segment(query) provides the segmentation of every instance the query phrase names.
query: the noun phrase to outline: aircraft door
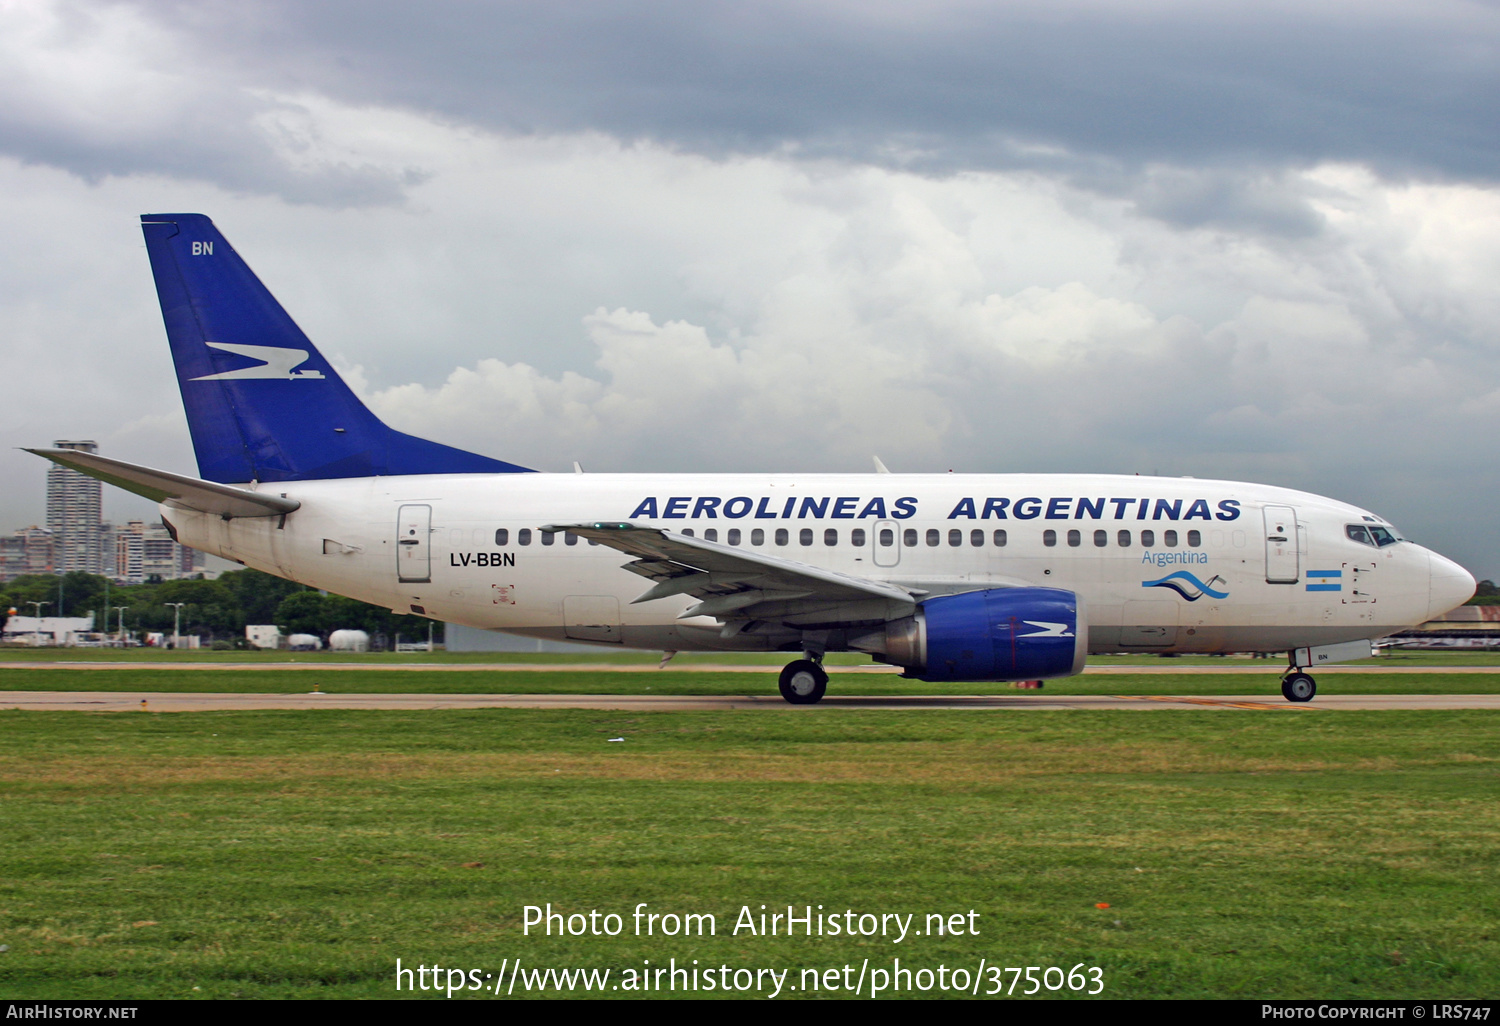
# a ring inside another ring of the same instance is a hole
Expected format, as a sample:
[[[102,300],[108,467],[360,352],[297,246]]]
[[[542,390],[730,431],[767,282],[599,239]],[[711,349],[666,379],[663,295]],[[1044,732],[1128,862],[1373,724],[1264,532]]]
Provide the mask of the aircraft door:
[[[1266,505],[1263,510],[1266,544],[1266,583],[1296,584],[1300,578],[1299,531],[1295,512],[1291,507],[1276,505]]]
[[[431,530],[431,506],[423,504],[401,505],[398,514],[397,563],[399,583],[425,583],[431,580],[430,538]]]
[[[894,521],[880,520],[873,527],[873,561],[876,566],[885,567],[896,567],[900,560],[901,544],[900,529]]]

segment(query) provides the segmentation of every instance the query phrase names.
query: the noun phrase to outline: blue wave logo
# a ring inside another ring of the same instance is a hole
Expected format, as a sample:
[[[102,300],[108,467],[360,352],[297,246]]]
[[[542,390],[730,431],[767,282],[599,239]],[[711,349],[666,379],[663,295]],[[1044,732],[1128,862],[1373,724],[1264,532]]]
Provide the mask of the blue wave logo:
[[[1176,592],[1187,601],[1192,602],[1206,595],[1215,599],[1223,599],[1228,597],[1228,592],[1215,590],[1214,585],[1225,583],[1220,575],[1215,575],[1206,582],[1201,581],[1193,574],[1187,571],[1178,571],[1157,580],[1143,582],[1142,587],[1161,587],[1170,589]]]

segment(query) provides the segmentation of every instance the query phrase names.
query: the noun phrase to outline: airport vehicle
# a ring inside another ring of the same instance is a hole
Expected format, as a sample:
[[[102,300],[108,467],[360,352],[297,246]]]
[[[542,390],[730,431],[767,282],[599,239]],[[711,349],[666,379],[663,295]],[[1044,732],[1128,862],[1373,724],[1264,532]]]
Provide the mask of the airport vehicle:
[[[794,652],[778,683],[788,703],[815,703],[826,691],[825,652],[858,650],[931,682],[1039,680],[1079,673],[1091,652],[1289,652],[1282,694],[1300,703],[1317,692],[1309,668],[1369,654],[1369,641],[1428,619],[1468,600],[1476,583],[1463,567],[1410,541],[1370,511],[1308,493],[1230,481],[1082,474],[926,475],[872,474],[545,474],[394,431],[361,403],[205,215],[199,214],[143,215],[143,228],[201,476],[197,479],[69,450],[30,451],[155,500],[179,542],[264,571],[405,613],[535,637],[671,651],[742,650]]]

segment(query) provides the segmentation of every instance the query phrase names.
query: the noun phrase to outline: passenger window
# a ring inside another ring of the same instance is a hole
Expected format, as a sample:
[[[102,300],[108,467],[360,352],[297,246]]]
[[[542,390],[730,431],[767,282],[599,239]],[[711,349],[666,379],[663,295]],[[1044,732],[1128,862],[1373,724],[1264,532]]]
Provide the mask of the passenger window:
[[[566,545],[571,546],[576,545],[579,539],[578,536],[570,532],[564,532],[564,540]]]
[[[549,546],[555,544],[555,534],[547,532],[539,532],[541,543],[545,546]]]
[[[690,537],[694,537],[695,533],[694,529],[690,528],[684,528],[681,533],[685,536]]]
[[[1149,548],[1155,546],[1155,537],[1154,530],[1148,529],[1143,529],[1140,533],[1140,542],[1143,547]]]
[[[997,547],[1003,547],[1007,545],[1008,539],[1008,532],[1004,529],[996,529],[993,533],[993,544]]]
[[[853,547],[862,548],[866,542],[866,533],[864,529],[858,528],[851,530],[850,542]]]
[[[1108,533],[1104,530],[1094,530],[1094,545],[1097,547],[1105,547],[1108,543]]]
[[[1128,530],[1119,530],[1117,536],[1117,544],[1121,547],[1129,547],[1131,544],[1131,532]]]
[[[881,547],[892,547],[894,544],[894,530],[887,528],[879,531],[878,539]]]
[[[789,542],[789,534],[788,530],[784,528],[780,528],[775,530],[774,539],[776,546],[786,546]]]
[[[532,531],[528,528],[522,528],[517,533],[517,541],[519,545],[524,546],[531,544],[532,536]]]
[[[928,529],[925,534],[925,538],[926,544],[930,547],[935,547],[939,545],[941,540],[940,530],[934,529]]]
[[[814,531],[810,528],[804,528],[799,531],[799,543],[803,546],[812,546],[814,538]]]
[[[1369,530],[1377,545],[1383,547],[1394,544],[1398,541],[1397,537],[1389,530],[1383,527],[1377,526],[1371,526]]]
[[[983,530],[975,529],[970,531],[970,544],[974,547],[982,547],[985,542],[984,534]]]
[[[1055,547],[1057,543],[1057,535],[1055,530],[1051,529],[1046,529],[1043,534],[1043,542],[1046,547]]]
[[[704,535],[704,539],[711,542],[717,542],[718,538],[717,537],[718,533],[716,529],[710,528],[705,530]]]
[[[1201,532],[1195,529],[1187,532],[1187,543],[1189,547],[1201,547]]]
[[[500,528],[495,531],[495,545],[498,547],[503,547],[509,544],[509,531],[505,528]]]
[[[1178,538],[1176,530],[1164,530],[1163,535],[1164,545],[1168,547],[1176,547],[1178,543]]]
[[[600,542],[592,538],[588,539],[588,544],[591,546],[599,546]]]
[[[765,534],[763,529],[756,528],[751,530],[750,542],[752,546],[763,546],[765,539]]]
[[[960,547],[963,543],[963,532],[959,529],[950,529],[948,533],[948,544],[953,547]]]
[[[1078,547],[1081,543],[1081,532],[1075,529],[1067,531],[1067,542],[1070,547]]]
[[[918,543],[918,533],[916,529],[908,528],[903,531],[903,546],[910,548],[915,547]]]
[[[737,528],[731,528],[727,534],[727,543],[732,546],[739,546],[741,542],[741,531]]]
[[[1374,544],[1370,537],[1368,529],[1363,524],[1350,524],[1346,526],[1346,534],[1349,539],[1363,544],[1370,545]]]
[[[824,545],[830,547],[838,545],[838,533],[836,529],[829,528],[824,530]]]

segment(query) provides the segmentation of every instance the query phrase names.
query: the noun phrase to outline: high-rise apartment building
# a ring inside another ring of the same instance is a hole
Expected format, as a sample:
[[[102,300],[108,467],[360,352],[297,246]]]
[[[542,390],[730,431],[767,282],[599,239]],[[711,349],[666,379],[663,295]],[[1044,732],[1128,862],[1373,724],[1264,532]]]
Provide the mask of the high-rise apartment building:
[[[188,577],[203,570],[202,555],[173,541],[164,524],[158,523],[148,525],[142,521],[131,521],[113,530],[114,548],[115,578],[126,583],[139,583],[153,579],[170,580]]]
[[[48,469],[47,490],[47,527],[52,532],[54,565],[57,572],[80,571],[97,574],[103,572],[104,566],[101,482],[73,470],[54,464]],[[96,442],[57,440],[53,446],[91,453],[98,451]]]
[[[8,581],[25,574],[49,574],[54,572],[54,540],[50,530],[36,526],[17,530],[8,536],[0,537],[0,581]]]

